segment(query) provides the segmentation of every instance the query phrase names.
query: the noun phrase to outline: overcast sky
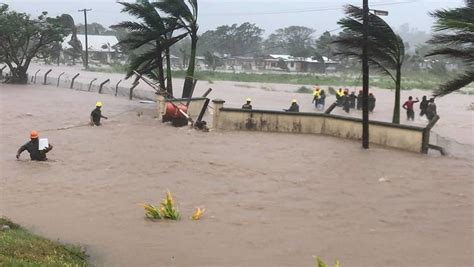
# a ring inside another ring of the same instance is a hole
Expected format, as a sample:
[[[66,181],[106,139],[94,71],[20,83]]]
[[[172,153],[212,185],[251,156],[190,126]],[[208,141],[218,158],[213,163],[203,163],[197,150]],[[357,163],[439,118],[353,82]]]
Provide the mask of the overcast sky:
[[[298,25],[310,27],[317,30],[316,36],[327,30],[334,30],[338,28],[337,22],[343,15],[342,6],[348,3],[361,6],[362,0],[264,0],[198,0],[199,6],[199,16],[198,21],[201,33],[209,29],[213,29],[219,25],[248,22],[255,23],[265,30],[265,36],[280,28],[292,25]],[[38,15],[43,11],[48,11],[50,15],[56,16],[65,13],[71,14],[75,20],[76,24],[84,22],[82,13],[78,13],[78,9],[89,8],[93,9],[88,14],[88,22],[97,22],[105,26],[109,26],[123,20],[131,19],[126,14],[120,13],[122,7],[114,0],[0,0],[0,1],[9,5],[12,10]],[[464,4],[464,0],[369,0],[372,9],[389,10],[389,16],[384,19],[397,30],[401,24],[409,23],[411,28],[429,32],[433,21],[427,12],[437,9],[458,7]]]

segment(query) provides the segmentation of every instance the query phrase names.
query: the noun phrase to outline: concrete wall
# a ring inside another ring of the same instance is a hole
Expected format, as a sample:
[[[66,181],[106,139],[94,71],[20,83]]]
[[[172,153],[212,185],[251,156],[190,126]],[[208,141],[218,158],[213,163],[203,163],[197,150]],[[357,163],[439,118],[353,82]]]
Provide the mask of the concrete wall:
[[[223,108],[223,103],[218,103],[214,102],[214,109],[220,112],[214,112],[213,128],[220,130],[243,130],[294,133],[321,134],[350,139],[361,139],[362,135],[362,123],[361,119],[352,118],[318,113],[294,113],[277,111],[261,110],[247,110],[228,108]],[[423,138],[423,134],[424,128],[404,125],[397,125],[384,122],[370,121],[369,128],[370,133],[369,138],[370,143],[411,151],[416,152],[422,152]]]

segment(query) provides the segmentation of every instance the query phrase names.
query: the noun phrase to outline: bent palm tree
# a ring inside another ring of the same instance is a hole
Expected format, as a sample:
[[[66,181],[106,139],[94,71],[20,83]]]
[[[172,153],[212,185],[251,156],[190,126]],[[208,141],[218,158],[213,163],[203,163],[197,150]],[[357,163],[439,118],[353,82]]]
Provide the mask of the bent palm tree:
[[[187,98],[192,96],[194,84],[194,79],[195,63],[198,35],[197,33],[198,29],[197,19],[198,15],[198,7],[197,0],[162,0],[152,3],[155,7],[167,14],[177,22],[177,28],[184,29],[191,38],[191,53],[183,90],[182,97]]]
[[[401,69],[405,56],[405,47],[403,41],[391,28],[386,22],[379,17],[373,14],[369,14],[368,43],[368,51],[369,65],[374,68],[379,70],[390,77],[395,82],[395,101],[392,122],[399,123],[400,119],[400,101],[401,79]],[[347,17],[340,20],[338,23],[344,30],[343,34],[332,42],[338,45],[338,51],[335,52],[335,55],[342,55],[362,59],[363,31],[363,9],[351,5],[347,5],[345,9]]]
[[[438,10],[430,14],[437,19],[433,28],[436,32],[442,32],[433,36],[429,43],[442,46],[426,56],[441,55],[456,60],[463,61],[466,65],[467,69],[464,73],[441,85],[434,93],[435,97],[446,95],[462,88],[474,81],[474,0],[466,0],[466,7],[444,10]]]
[[[163,54],[168,48],[181,39],[185,37],[187,33],[172,37],[172,32],[180,27],[177,23],[173,23],[171,19],[161,17],[154,5],[147,0],[137,0],[137,3],[119,2],[123,7],[122,11],[134,16],[141,20],[141,22],[125,21],[110,27],[115,28],[120,28],[127,29],[130,33],[119,43],[133,50],[142,50],[138,56],[132,56],[130,65],[125,78],[131,77],[135,71],[154,79],[158,80],[160,87],[165,88],[163,64]],[[168,87],[168,93],[173,96],[172,87]],[[171,77],[168,77],[168,84],[171,84]],[[168,72],[169,76],[172,73]]]

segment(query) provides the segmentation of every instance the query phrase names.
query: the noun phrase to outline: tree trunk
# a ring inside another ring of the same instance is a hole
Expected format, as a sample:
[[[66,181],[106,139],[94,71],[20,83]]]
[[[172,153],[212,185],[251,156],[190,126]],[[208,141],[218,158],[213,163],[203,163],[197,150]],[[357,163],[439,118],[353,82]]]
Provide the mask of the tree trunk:
[[[169,95],[172,96],[173,96],[173,92],[172,77],[171,64],[170,55],[170,51],[168,47],[165,51],[166,58],[167,72],[167,80],[166,89]]]
[[[198,37],[197,36],[197,29],[196,29],[191,36],[191,53],[190,57],[184,85],[183,90],[182,97],[184,98],[188,98],[192,97],[193,86],[194,82],[195,61],[196,55],[196,50]]]
[[[399,124],[400,122],[400,101],[401,81],[401,65],[398,65],[397,68],[395,86],[395,101],[393,115],[392,123]]]
[[[11,69],[11,76],[8,82],[14,84],[27,84],[28,82],[28,76],[26,72],[28,70],[21,66],[19,66],[19,67]]]
[[[159,84],[161,88],[161,89],[165,89],[164,71],[163,64],[163,57],[161,49],[160,51],[159,49],[157,54],[158,68],[158,78]]]

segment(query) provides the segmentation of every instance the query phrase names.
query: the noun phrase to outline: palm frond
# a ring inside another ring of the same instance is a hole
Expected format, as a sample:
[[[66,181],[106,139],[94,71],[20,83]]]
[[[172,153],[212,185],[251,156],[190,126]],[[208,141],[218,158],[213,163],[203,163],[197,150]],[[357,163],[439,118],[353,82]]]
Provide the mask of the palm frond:
[[[439,86],[439,88],[432,93],[436,97],[441,97],[451,93],[460,89],[468,85],[473,82],[474,82],[474,71],[469,71]]]

